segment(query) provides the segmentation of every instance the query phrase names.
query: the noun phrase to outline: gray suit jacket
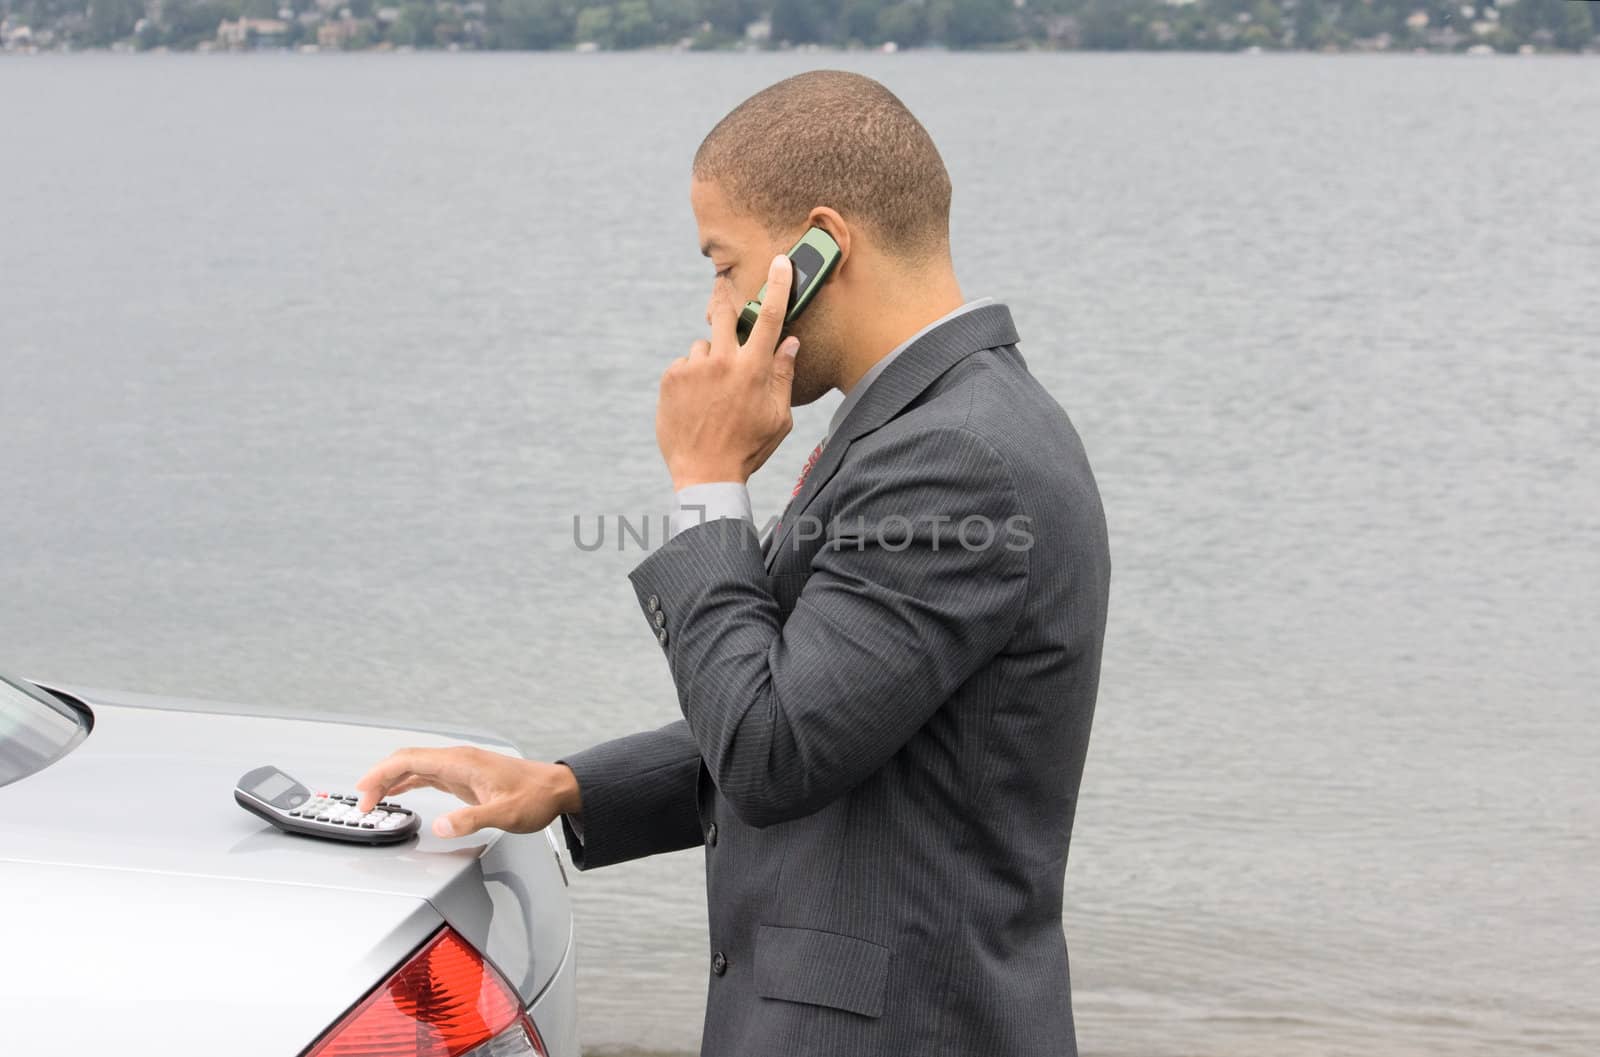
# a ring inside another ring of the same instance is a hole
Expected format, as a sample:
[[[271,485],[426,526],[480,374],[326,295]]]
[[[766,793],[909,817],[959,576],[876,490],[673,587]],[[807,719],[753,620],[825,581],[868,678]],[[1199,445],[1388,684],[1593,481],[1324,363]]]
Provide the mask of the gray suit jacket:
[[[996,303],[936,326],[888,366],[839,428],[763,552],[749,522],[725,518],[688,528],[631,573],[645,621],[670,666],[684,720],[568,756],[583,793],[583,840],[568,830],[569,849],[581,869],[704,844],[709,902],[709,993],[702,1048],[705,1057],[1063,1056],[1076,1053],[1062,912],[1064,868],[1097,689],[1110,568],[1103,511],[1088,461],[1068,417],[1025,368],[1008,308]]]

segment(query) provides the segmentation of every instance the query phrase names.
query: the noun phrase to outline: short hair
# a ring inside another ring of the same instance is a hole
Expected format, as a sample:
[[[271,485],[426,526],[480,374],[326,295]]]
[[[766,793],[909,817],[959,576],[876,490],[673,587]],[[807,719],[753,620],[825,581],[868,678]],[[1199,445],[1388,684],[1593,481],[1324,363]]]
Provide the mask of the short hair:
[[[707,135],[694,155],[693,177],[719,185],[736,210],[758,218],[770,232],[798,226],[815,206],[830,206],[850,223],[864,223],[890,254],[919,261],[948,251],[951,181],[930,135],[897,96],[874,79],[841,70],[817,70],[784,79],[751,96],[723,118]]]

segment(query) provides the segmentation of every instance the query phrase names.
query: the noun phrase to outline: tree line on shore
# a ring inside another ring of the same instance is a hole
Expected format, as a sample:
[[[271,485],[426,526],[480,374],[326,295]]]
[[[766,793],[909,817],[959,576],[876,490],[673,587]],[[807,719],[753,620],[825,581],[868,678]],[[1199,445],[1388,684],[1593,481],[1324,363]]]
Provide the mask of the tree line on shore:
[[[0,44],[9,49],[118,47],[124,49],[250,47],[361,49],[378,47],[469,48],[489,50],[778,47],[794,45],[983,48],[1025,47],[1106,50],[1414,50],[1592,50],[1598,47],[1596,4],[1575,0],[1134,0],[0,0]]]

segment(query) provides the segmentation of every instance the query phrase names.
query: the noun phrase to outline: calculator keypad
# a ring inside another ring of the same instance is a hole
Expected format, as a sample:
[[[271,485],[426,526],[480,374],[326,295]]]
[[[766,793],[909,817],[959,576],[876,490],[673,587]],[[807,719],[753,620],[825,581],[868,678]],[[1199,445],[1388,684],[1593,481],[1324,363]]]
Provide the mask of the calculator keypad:
[[[324,823],[384,831],[390,831],[405,826],[411,818],[410,812],[391,802],[381,802],[370,812],[362,813],[357,809],[358,798],[339,794],[318,793],[290,814]]]
[[[371,845],[394,845],[412,838],[418,831],[420,817],[397,802],[383,800],[375,802],[369,812],[360,810],[360,795],[322,791],[315,791],[289,777],[276,767],[266,765],[247,772],[235,785],[234,800],[243,808],[268,821],[281,830],[306,836]],[[260,795],[264,791],[276,794],[268,799]]]

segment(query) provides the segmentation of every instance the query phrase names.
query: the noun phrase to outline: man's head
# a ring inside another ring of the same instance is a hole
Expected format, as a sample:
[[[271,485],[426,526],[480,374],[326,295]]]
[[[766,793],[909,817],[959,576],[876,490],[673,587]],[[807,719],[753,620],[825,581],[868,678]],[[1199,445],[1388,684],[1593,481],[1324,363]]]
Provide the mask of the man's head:
[[[842,71],[812,71],[778,82],[744,101],[713,128],[695,154],[690,194],[703,252],[734,285],[740,303],[757,295],[773,255],[787,251],[811,225],[825,229],[841,247],[841,261],[806,311],[789,329],[801,340],[793,391],[793,404],[807,404],[848,380],[852,342],[887,312],[915,311],[918,297],[954,286],[949,243],[950,179],[929,134],[894,94],[873,79]]]

